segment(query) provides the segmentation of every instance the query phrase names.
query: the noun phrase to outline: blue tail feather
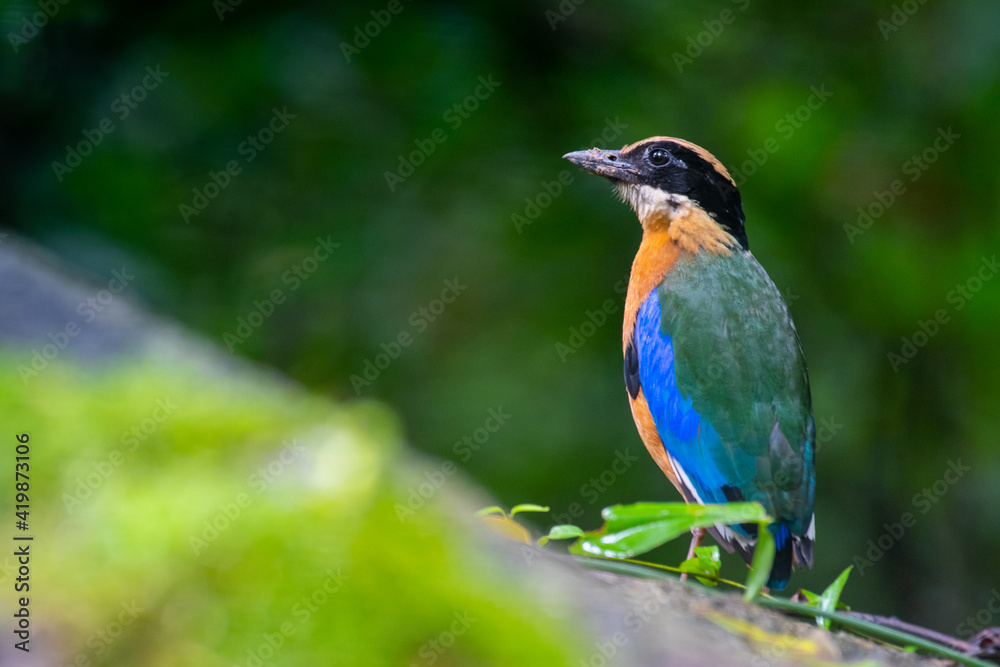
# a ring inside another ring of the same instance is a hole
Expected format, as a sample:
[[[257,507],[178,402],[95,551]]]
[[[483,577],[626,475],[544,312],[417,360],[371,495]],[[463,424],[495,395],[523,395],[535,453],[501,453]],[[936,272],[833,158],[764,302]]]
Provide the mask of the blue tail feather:
[[[787,585],[790,579],[793,559],[793,540],[788,526],[782,522],[776,522],[768,527],[774,539],[776,551],[773,563],[767,584],[768,587],[777,590],[783,590]]]

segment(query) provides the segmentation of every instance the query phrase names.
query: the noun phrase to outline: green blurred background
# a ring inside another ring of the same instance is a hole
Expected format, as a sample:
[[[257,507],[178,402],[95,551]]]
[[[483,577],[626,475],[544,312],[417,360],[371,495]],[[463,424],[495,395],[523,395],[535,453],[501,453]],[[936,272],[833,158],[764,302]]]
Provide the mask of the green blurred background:
[[[553,507],[538,528],[563,520],[594,528],[604,505],[678,497],[642,449],[628,409],[621,374],[621,288],[640,238],[639,223],[602,180],[586,176],[559,157],[602,140],[614,148],[657,133],[683,137],[714,152],[741,182],[751,248],[790,303],[810,369],[819,433],[816,567],[792,583],[820,591],[849,563],[857,567],[843,599],[856,609],[898,616],[952,633],[1000,587],[1000,459],[997,455],[1000,286],[992,260],[1000,244],[1000,5],[969,0],[947,3],[795,3],[483,2],[258,3],[178,2],[161,5],[73,0],[2,3],[0,211],[6,228],[39,243],[104,282],[123,267],[134,276],[125,293],[245,357],[262,362],[337,400],[378,399],[399,412],[411,446],[455,463],[507,505],[532,501]],[[24,21],[48,5],[53,16],[32,36]],[[659,554],[666,563],[681,559],[685,544]],[[892,526],[907,511],[916,518],[901,534]],[[742,576],[733,556],[725,572]],[[945,474],[959,461],[969,471]]]

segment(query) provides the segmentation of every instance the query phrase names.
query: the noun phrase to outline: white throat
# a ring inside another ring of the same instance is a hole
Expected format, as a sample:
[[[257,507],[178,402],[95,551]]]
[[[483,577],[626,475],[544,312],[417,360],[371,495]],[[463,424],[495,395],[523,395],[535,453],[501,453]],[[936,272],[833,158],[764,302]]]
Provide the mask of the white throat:
[[[705,249],[715,254],[729,255],[738,243],[730,233],[693,200],[684,195],[672,194],[651,186],[618,183],[617,188],[620,195],[635,211],[645,231],[658,228],[665,228],[669,236],[678,246],[695,253]]]
[[[683,195],[667,193],[657,188],[647,185],[638,185],[619,181],[616,186],[618,192],[622,199],[630,204],[641,222],[660,217],[664,217],[671,221],[675,217],[688,213],[692,203],[690,199]]]

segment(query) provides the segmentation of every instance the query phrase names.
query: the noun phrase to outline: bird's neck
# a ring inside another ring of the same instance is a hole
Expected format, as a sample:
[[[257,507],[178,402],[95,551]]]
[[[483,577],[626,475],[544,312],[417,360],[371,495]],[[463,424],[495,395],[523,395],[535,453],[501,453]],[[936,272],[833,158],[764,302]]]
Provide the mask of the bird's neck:
[[[617,187],[619,193],[630,205],[637,215],[646,234],[656,232],[664,228],[675,243],[685,250],[696,253],[704,250],[714,254],[727,255],[740,246],[740,241],[695,199],[679,193],[670,193],[656,187],[620,182]],[[742,228],[742,219],[738,219],[734,228]],[[730,212],[735,216],[739,212]]]

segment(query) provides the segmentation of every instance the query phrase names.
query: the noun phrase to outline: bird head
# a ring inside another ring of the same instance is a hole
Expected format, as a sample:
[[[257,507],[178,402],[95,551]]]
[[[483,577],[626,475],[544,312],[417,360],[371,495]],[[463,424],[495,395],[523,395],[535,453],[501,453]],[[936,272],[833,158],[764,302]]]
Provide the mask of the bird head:
[[[718,159],[702,148],[684,140],[667,137],[653,137],[625,146],[619,150],[607,150],[596,148],[568,153],[563,157],[590,172],[611,180],[622,198],[632,206],[645,230],[664,228],[677,243],[696,251],[703,248],[727,254],[735,247],[748,248],[740,195],[733,179]]]

